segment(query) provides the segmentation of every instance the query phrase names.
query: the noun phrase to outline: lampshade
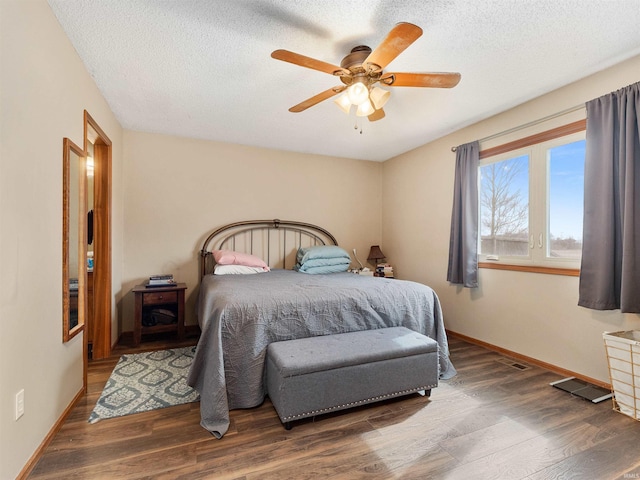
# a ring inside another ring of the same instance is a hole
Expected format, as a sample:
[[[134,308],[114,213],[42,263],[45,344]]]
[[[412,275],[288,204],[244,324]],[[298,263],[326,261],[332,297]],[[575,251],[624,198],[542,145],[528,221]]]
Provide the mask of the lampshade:
[[[387,258],[385,256],[378,245],[374,245],[372,246],[371,246],[369,254],[367,260],[372,261],[377,264],[381,259]]]
[[[378,87],[374,87],[371,91],[370,98],[372,102],[376,109],[380,109],[385,105],[388,100],[390,96],[390,92]]]
[[[369,92],[367,87],[363,82],[357,81],[348,87],[347,94],[349,99],[352,104],[356,105],[360,105],[369,99]]]
[[[375,110],[369,100],[366,100],[366,101],[359,105],[356,112],[356,115],[362,117],[371,115]]]
[[[349,114],[352,105],[346,93],[340,96],[334,100],[334,103],[342,110],[347,114]]]

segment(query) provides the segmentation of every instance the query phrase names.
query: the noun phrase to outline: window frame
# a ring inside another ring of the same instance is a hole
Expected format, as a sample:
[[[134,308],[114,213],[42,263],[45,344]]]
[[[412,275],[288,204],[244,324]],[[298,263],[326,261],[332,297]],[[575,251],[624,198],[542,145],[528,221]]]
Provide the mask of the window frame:
[[[584,137],[586,129],[586,118],[568,124],[500,145],[479,152],[480,162],[478,168],[494,162],[517,156],[525,152],[530,155],[533,150],[541,148],[542,144],[545,151],[556,146],[577,141]],[[498,260],[487,260],[487,255],[478,254],[478,267],[481,268],[574,276],[579,276],[579,261],[574,259],[546,259],[547,246],[550,239],[544,238],[543,245],[540,249],[543,256],[530,254],[526,257],[504,256]],[[530,230],[532,225],[531,212],[531,206],[535,204],[537,209],[544,211],[548,208],[548,161],[532,168],[533,157],[530,156],[529,184]],[[548,212],[537,214],[538,222],[541,214],[547,223],[545,230],[548,234]],[[540,174],[546,175],[546,179],[541,185]],[[529,231],[529,236],[537,236],[539,233]],[[477,234],[480,242],[480,227]],[[582,133],[581,137],[576,137],[577,133]],[[480,187],[477,195],[481,195]],[[489,158],[493,160],[483,162]],[[576,139],[566,138],[572,136]]]

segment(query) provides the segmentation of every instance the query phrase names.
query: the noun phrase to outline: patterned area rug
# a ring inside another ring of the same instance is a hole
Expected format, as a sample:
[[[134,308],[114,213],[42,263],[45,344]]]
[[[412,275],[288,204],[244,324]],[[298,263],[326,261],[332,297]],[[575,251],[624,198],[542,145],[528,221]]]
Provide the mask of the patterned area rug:
[[[102,419],[111,418],[198,401],[199,397],[198,393],[186,384],[186,380],[195,352],[196,346],[126,355],[120,358],[104,388],[102,393],[88,421],[94,423]]]

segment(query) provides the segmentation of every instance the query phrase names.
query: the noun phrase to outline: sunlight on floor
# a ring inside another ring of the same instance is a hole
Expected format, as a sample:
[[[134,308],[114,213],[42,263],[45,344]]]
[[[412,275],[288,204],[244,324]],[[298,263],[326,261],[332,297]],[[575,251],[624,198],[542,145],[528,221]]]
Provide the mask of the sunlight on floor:
[[[442,446],[465,432],[466,428],[457,429],[457,424],[469,421],[462,419],[466,411],[475,411],[481,402],[467,395],[459,393],[452,387],[441,381],[440,386],[432,391],[432,396],[417,412],[415,403],[399,412],[395,411],[387,417],[383,416],[370,421],[377,429],[360,436],[378,457],[381,465],[377,466],[376,472],[385,471],[390,477],[399,479],[423,474],[456,461],[458,455],[454,455]]]

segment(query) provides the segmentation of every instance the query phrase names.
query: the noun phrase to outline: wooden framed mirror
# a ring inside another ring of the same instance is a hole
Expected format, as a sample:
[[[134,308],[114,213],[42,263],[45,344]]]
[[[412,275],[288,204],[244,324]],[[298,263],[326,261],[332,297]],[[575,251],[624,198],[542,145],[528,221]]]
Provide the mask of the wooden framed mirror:
[[[67,342],[83,330],[86,313],[86,240],[87,236],[86,227],[86,152],[69,139],[64,137],[63,142],[63,278],[63,341]]]

